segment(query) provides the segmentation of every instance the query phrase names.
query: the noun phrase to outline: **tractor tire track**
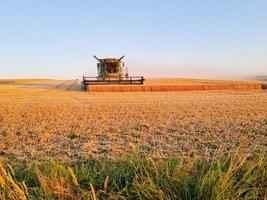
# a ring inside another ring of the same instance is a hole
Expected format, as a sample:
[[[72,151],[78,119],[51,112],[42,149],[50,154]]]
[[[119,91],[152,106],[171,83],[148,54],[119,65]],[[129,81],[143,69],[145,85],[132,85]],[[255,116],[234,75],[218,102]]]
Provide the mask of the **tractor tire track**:
[[[71,84],[70,85],[66,90],[67,91],[73,90],[73,88],[77,83],[78,85],[78,80],[73,80]]]

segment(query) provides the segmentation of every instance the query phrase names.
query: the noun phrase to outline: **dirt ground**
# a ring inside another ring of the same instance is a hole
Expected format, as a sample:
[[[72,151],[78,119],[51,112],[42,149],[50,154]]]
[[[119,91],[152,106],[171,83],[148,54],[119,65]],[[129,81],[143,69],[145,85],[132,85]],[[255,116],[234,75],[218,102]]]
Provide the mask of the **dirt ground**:
[[[73,162],[79,160],[85,160],[91,157],[107,157],[113,160],[124,155],[140,152],[157,157],[172,156],[185,157],[191,159],[203,157],[208,158],[239,150],[244,152],[252,148],[267,152],[267,91],[204,91],[152,93],[90,93],[79,91],[80,86],[78,80],[64,81],[43,80],[23,81],[15,82],[1,82],[0,87],[0,156],[4,159],[22,159],[33,160],[58,159],[64,162]]]

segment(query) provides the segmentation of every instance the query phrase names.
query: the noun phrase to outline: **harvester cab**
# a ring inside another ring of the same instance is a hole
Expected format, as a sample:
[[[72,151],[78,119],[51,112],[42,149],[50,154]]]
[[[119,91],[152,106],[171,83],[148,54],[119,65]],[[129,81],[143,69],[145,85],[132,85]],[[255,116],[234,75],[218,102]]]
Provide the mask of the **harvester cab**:
[[[94,55],[93,57],[98,61],[97,66],[97,72],[98,76],[96,77],[91,77],[83,76],[82,89],[87,91],[90,86],[90,85],[94,85],[115,84],[143,84],[145,80],[143,76],[129,76],[128,72],[128,68],[124,66],[124,62],[122,60],[125,56],[120,57],[119,59],[115,58],[106,58],[100,59]]]
[[[97,66],[98,77],[107,78],[115,78],[122,77],[125,75],[124,70],[124,62],[122,62],[122,59],[126,56],[122,56],[122,57],[118,59],[114,58],[110,58],[100,59],[95,56],[92,56],[98,61]]]

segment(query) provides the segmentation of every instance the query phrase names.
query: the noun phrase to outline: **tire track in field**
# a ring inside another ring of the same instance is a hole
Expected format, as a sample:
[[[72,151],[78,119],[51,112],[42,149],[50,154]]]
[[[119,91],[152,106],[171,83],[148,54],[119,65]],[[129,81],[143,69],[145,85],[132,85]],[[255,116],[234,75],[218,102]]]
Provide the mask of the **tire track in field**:
[[[73,83],[73,80],[68,80],[64,82],[52,88],[52,89],[56,89],[66,91],[69,89],[70,89],[70,85],[74,84]]]
[[[78,80],[73,80],[69,87],[66,89],[66,91],[75,90],[73,87],[77,84],[78,84]]]
[[[41,90],[33,92],[33,93],[30,98],[29,98],[27,103],[25,105],[26,108],[30,109],[34,104],[34,103],[38,102],[38,101],[42,96],[51,92],[64,92],[70,87],[69,84],[69,83],[73,84],[73,80],[69,80],[62,82],[51,88]]]
[[[78,87],[79,83],[77,82],[80,80],[70,80],[66,81],[58,85],[51,89],[58,89],[56,90],[66,91],[79,90]],[[75,87],[77,84],[77,89],[75,89]]]

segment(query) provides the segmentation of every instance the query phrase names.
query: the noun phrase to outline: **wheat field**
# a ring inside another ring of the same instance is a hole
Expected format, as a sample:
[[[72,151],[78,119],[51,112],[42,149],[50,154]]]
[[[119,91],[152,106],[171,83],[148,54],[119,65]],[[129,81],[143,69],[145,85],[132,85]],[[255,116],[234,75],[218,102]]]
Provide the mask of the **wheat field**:
[[[92,85],[87,88],[88,92],[161,92],[184,91],[189,91],[210,90],[261,90],[267,84],[263,81],[259,81],[225,80],[214,80],[196,79],[168,78],[161,78],[159,79],[149,79],[144,82],[144,85]]]
[[[34,86],[0,85],[0,155],[4,158],[14,157],[18,159],[48,159],[52,157],[56,158],[67,163],[77,160],[85,160],[93,156],[108,157],[112,159],[129,153],[140,152],[156,157],[173,156],[179,156],[189,158],[212,157],[214,153],[233,152],[242,142],[244,150],[251,148],[259,148],[266,151],[267,141],[266,133],[267,129],[267,93],[263,90],[241,91],[195,91],[159,93],[88,93],[79,91],[73,81],[55,81],[54,86],[41,88]]]
[[[267,153],[267,91],[261,89],[245,90],[241,87],[234,90],[216,90],[157,92],[123,92],[93,93],[81,91],[78,80],[1,80],[0,85],[0,199],[22,200],[43,199],[176,199],[267,199],[266,157]],[[193,80],[184,80],[178,83],[176,79],[176,84],[181,86],[186,85]],[[174,80],[161,80],[168,84]],[[241,84],[251,84],[245,81]],[[151,84],[157,85],[151,80]]]

